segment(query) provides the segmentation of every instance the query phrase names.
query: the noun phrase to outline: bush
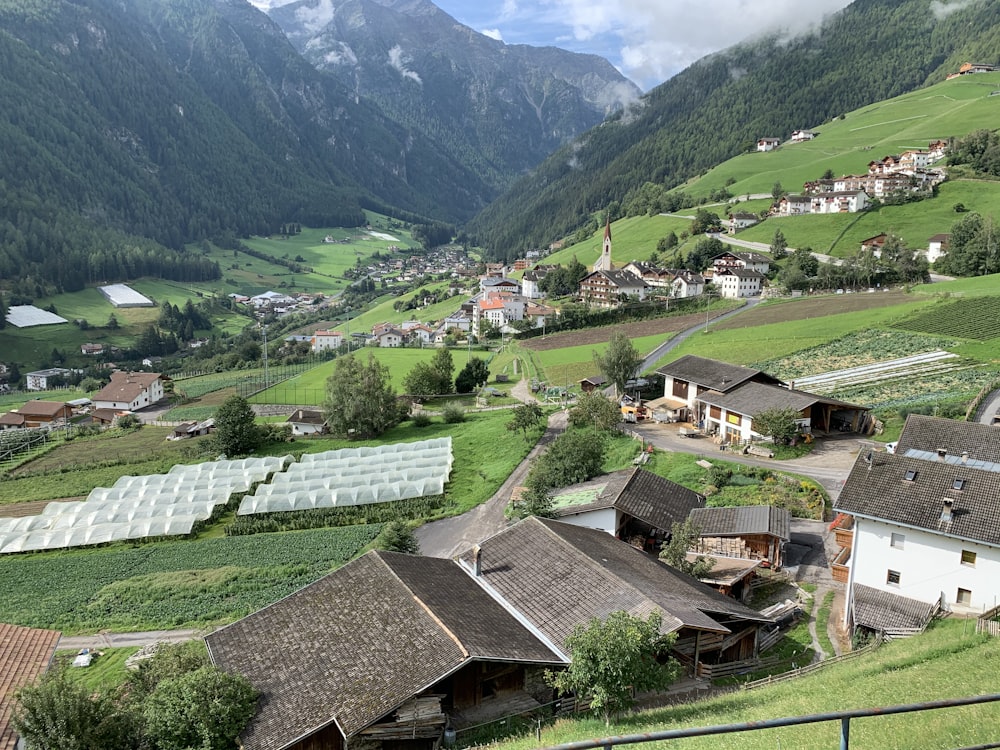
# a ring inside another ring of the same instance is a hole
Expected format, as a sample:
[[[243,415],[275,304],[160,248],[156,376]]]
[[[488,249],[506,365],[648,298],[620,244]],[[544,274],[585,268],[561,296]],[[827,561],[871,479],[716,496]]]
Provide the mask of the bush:
[[[461,423],[466,420],[466,414],[464,409],[460,406],[456,404],[449,404],[442,410],[442,417],[445,423],[452,424]]]
[[[416,427],[421,428],[426,427],[431,424],[432,420],[428,414],[422,412],[418,412],[412,416],[412,422]]]

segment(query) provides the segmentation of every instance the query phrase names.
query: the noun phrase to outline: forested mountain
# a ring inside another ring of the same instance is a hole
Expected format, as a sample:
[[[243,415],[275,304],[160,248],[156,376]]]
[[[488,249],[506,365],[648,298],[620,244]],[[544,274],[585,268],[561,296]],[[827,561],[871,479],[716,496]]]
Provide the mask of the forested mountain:
[[[150,275],[178,279],[206,279],[220,274],[215,264],[183,250],[185,243],[206,238],[268,232],[285,222],[353,226],[365,221],[361,208],[379,209],[404,218],[427,217],[452,223],[468,219],[498,193],[505,178],[530,164],[482,164],[434,133],[394,119],[336,77],[318,70],[298,53],[275,22],[243,0],[0,0],[0,279],[17,280],[11,296],[38,296],[42,290],[72,291],[88,283]]]
[[[787,138],[792,129],[812,127],[860,106],[910,91],[958,69],[962,61],[997,63],[1000,47],[1000,3],[986,1],[944,3],[933,0],[857,0],[811,33],[791,40],[776,36],[737,46],[705,58],[649,93],[625,114],[604,123],[558,151],[469,224],[468,230],[496,257],[514,258],[525,248],[539,247],[591,222],[593,212],[628,203],[636,190],[667,189],[746,149],[763,135]]]
[[[427,0],[301,0],[268,11],[305,58],[344,83],[357,97],[374,103],[393,120],[437,143],[454,160],[468,166],[497,193],[573,137],[600,123],[608,114],[637,99],[641,91],[603,58],[556,49],[503,44],[457,22]]]

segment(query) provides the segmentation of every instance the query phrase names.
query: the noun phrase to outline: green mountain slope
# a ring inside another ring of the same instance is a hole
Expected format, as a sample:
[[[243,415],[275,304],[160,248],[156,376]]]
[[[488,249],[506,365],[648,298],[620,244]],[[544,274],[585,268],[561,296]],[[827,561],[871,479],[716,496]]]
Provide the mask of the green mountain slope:
[[[469,228],[494,255],[511,258],[525,248],[542,246],[588,222],[592,213],[616,202],[625,203],[646,184],[670,188],[745,150],[762,135],[786,137],[792,130],[827,121],[859,107],[917,89],[931,80],[939,80],[963,57],[995,60],[1000,16],[1000,5],[988,2],[949,5],[947,14],[930,0],[858,1],[826,21],[816,32],[791,40],[773,38],[735,47],[702,60],[653,91],[625,115],[601,125],[558,152],[470,223]]]

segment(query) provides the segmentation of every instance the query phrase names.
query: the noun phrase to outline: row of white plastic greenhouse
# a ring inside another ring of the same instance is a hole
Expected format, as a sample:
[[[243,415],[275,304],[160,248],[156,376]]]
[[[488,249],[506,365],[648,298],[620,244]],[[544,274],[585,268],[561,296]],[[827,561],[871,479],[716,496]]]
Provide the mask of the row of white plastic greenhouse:
[[[451,437],[416,442],[306,454],[297,463],[292,456],[223,460],[192,465],[176,465],[166,474],[121,477],[112,488],[94,488],[85,501],[48,503],[40,514],[19,518],[0,518],[0,554],[71,547],[158,536],[190,534],[196,522],[210,519],[217,506],[226,504],[234,493],[245,493],[256,482],[256,494],[244,497],[238,512],[242,514],[360,505],[442,494],[452,467]]]
[[[234,493],[246,492],[256,482],[263,482],[273,473],[280,472],[294,460],[291,456],[207,462],[194,465],[176,465],[166,474],[121,477],[112,488],[94,488],[85,501],[47,503],[41,514],[20,518],[0,518],[0,553],[63,548],[154,536],[191,533],[194,523],[210,519],[217,505],[225,505]]]
[[[291,465],[286,472],[274,476],[270,484],[258,485],[255,493],[244,498],[238,511],[238,515],[246,515],[323,507],[338,507],[377,503],[442,494],[452,467],[451,438],[446,438],[373,447],[351,448],[303,456],[301,461]]]
[[[167,518],[161,517],[136,520],[131,522],[98,524],[65,528],[49,528],[11,534],[0,533],[0,554],[30,551],[58,549],[159,536],[182,535],[190,534],[197,519],[193,516],[174,516]]]

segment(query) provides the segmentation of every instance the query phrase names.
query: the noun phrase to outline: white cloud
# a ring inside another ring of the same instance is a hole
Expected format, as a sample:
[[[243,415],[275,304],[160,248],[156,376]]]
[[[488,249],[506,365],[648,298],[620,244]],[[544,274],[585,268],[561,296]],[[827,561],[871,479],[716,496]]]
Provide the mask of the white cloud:
[[[480,33],[487,37],[488,37],[497,41],[503,41],[503,37],[501,31],[497,28],[492,29],[484,29],[480,30]]]
[[[959,0],[956,2],[942,2],[939,0],[931,0],[930,9],[936,19],[941,20],[954,12],[960,10],[973,4],[976,0]]]
[[[415,72],[407,69],[406,65],[409,61],[406,57],[400,45],[396,45],[389,50],[389,64],[405,77],[413,80],[419,84],[423,84],[420,76]]]
[[[310,32],[314,33],[323,29],[333,18],[335,13],[335,9],[332,0],[320,0],[314,7],[302,6],[295,11],[295,18]],[[275,3],[274,0],[264,0],[262,1],[272,3],[272,8]]]

